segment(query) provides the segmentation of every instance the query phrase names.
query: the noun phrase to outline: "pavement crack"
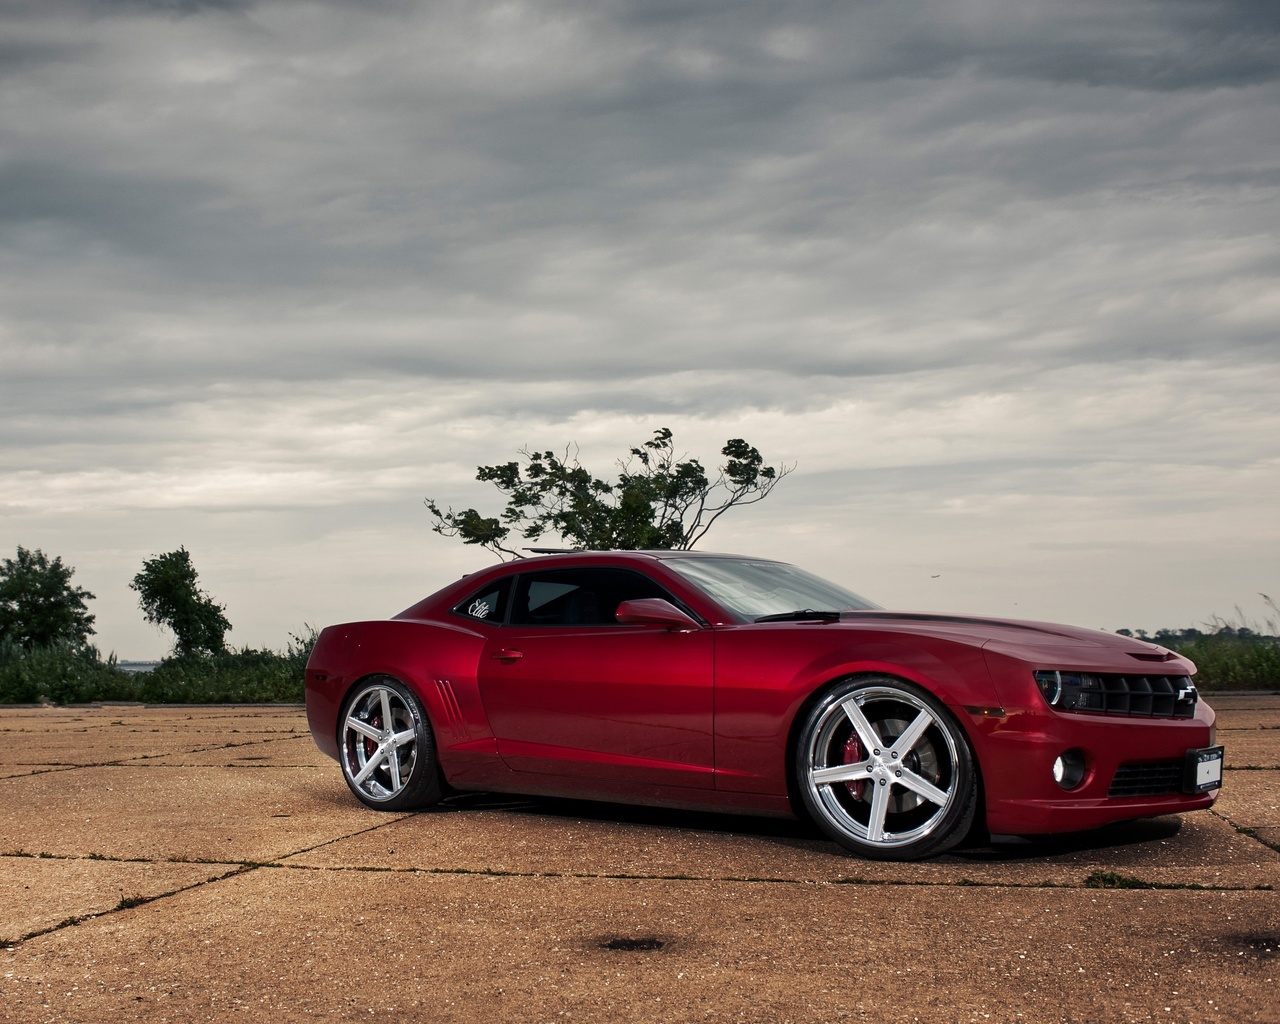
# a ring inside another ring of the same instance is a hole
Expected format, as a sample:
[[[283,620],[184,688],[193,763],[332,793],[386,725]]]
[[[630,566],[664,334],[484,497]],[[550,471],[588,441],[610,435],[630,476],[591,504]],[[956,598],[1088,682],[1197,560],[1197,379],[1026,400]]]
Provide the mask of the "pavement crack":
[[[146,863],[151,864],[180,863],[183,861],[166,858],[126,857],[109,856],[97,853],[79,854],[57,854],[46,852],[30,852],[20,849],[16,849],[0,853],[0,858],[8,857],[17,858],[64,861],[92,861],[116,863]],[[232,860],[214,862],[219,863],[237,864],[241,862]]]
[[[280,734],[258,739],[212,744],[157,753],[143,754],[107,760],[72,764],[66,763],[52,765],[44,764],[18,776],[9,776],[9,778],[22,778],[49,773],[111,767],[153,767],[176,768],[209,767],[209,765],[191,764],[156,764],[158,759],[193,755],[227,749],[231,749],[310,738],[301,734]],[[260,767],[283,768],[317,767],[312,764],[288,765],[233,765],[223,767]]]
[[[406,812],[365,828],[350,833],[333,837],[314,845],[281,855],[281,859],[298,856],[321,849],[334,843],[340,842],[350,838],[375,832],[397,822],[414,816],[414,812]]]
[[[0,858],[31,859],[71,862],[86,861],[108,863],[166,865],[225,865],[238,869],[271,866],[281,866],[278,860],[257,860],[235,857],[222,857],[214,858],[173,856],[151,857],[131,857],[107,855],[95,852],[84,854],[62,854],[46,852],[31,852],[19,848],[0,852]]]
[[[1269,885],[1234,886],[1207,885],[1199,883],[1180,883],[1154,882],[1116,872],[1099,869],[1094,871],[1084,880],[1085,888],[1116,889],[1166,890],[1212,891],[1272,891],[1274,887]]]
[[[33,939],[77,926],[83,923],[108,917],[147,904],[152,903],[242,874],[254,869],[237,864],[234,868],[220,875],[149,896],[122,897],[115,906],[105,910],[70,916],[53,925],[31,931],[15,939],[0,941],[0,946],[11,953],[19,945]]]
[[[1238,833],[1256,841],[1263,846],[1273,851],[1280,852],[1280,840],[1272,841],[1262,836],[1256,828],[1241,825],[1216,808],[1210,808],[1208,813],[1229,825]]]
[[[62,772],[74,771],[84,767],[80,765],[62,764],[50,766],[43,766],[36,768],[31,771],[18,775],[7,776],[6,781],[9,779],[20,779],[38,775]]]
[[[757,884],[767,885],[935,888],[980,888],[1000,890],[1039,890],[1054,889],[1073,890],[1097,888],[1120,889],[1182,890],[1214,892],[1274,891],[1271,885],[1229,885],[1152,882],[1097,869],[1077,882],[1057,882],[1050,880],[1027,882],[986,881],[963,878],[949,880],[927,879],[878,879],[858,876],[832,879],[785,878],[743,875],[711,875],[610,872],[585,872],[525,871],[486,868],[444,867],[396,867],[376,865],[350,865],[336,866],[277,863],[261,866],[300,871],[347,873],[379,873],[421,875],[446,875],[525,879],[620,880],[625,881]]]
[[[327,770],[326,766],[321,766],[309,763],[287,764],[231,763],[214,765],[194,761],[190,762],[173,762],[161,764],[153,761],[149,763],[131,763],[107,765],[104,767],[121,767],[155,769],[207,769],[211,768],[240,769],[246,768],[263,769],[304,769]],[[179,755],[162,755],[168,757],[175,757]],[[201,753],[201,751],[193,751],[192,753]]]

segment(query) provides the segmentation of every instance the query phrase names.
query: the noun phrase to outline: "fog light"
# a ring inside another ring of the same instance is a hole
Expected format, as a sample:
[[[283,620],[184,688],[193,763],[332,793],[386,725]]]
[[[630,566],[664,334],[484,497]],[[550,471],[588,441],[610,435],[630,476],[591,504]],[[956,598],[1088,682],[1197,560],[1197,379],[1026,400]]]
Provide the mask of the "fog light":
[[[1056,758],[1052,766],[1053,777],[1056,783],[1065,790],[1074,789],[1082,782],[1085,772],[1085,763],[1083,753],[1077,750],[1072,750],[1064,753]]]

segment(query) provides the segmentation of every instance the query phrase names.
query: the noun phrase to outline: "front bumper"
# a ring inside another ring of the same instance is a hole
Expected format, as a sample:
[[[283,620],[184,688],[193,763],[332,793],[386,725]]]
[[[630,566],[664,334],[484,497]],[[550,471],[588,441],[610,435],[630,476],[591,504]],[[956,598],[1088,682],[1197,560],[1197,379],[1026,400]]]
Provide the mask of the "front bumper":
[[[1214,713],[1206,703],[1198,702],[1193,717],[1177,719],[1051,710],[1035,691],[1027,665],[1009,667],[1004,686],[997,685],[1006,701],[1005,714],[971,719],[975,748],[983,778],[988,829],[992,834],[1029,835],[1088,830],[1115,822],[1209,808],[1217,798],[1218,788],[1200,793],[1185,792],[1184,771],[1188,752],[1215,744]],[[1053,779],[1054,760],[1069,752],[1078,752],[1084,758],[1084,773],[1078,785],[1065,790]],[[1167,785],[1157,782],[1137,794],[1127,780],[1136,778],[1168,779]],[[1011,682],[1024,683],[1015,695]]]

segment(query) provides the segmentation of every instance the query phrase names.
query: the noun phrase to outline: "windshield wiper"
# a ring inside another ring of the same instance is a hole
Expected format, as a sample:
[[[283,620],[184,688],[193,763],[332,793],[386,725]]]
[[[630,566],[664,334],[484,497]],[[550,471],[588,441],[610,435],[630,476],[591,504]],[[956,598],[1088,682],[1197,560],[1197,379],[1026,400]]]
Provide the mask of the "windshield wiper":
[[[767,615],[758,617],[752,620],[756,623],[778,622],[785,621],[818,621],[831,622],[840,620],[841,612],[828,610],[801,609],[788,612]]]

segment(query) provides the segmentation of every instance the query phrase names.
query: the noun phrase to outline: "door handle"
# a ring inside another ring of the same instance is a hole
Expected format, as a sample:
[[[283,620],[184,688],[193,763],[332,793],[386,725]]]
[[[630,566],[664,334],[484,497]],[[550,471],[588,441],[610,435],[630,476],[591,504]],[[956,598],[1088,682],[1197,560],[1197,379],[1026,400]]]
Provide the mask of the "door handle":
[[[510,649],[503,649],[491,655],[491,659],[506,662],[512,662],[520,659],[524,656],[521,651]]]

